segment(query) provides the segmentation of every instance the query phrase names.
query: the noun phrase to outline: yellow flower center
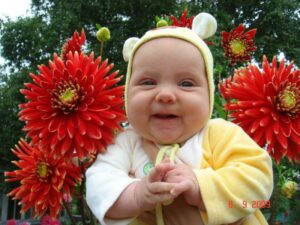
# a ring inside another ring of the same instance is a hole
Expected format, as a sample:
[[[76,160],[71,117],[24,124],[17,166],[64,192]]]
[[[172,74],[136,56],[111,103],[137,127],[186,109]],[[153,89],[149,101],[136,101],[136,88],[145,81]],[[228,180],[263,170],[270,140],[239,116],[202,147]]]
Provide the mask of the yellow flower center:
[[[48,182],[49,179],[52,173],[51,167],[50,169],[48,165],[46,162],[39,162],[39,164],[38,164],[36,169],[37,177],[38,177],[40,181],[44,182]]]
[[[41,163],[40,165],[39,163],[38,169],[38,173],[41,178],[45,178],[47,175],[47,167],[46,163]]]
[[[65,104],[72,102],[75,96],[76,95],[75,90],[71,89],[72,88],[67,88],[59,97],[60,101]]]
[[[79,84],[74,81],[68,81],[70,82],[63,81],[59,83],[58,84],[55,89],[52,93],[53,96],[52,101],[52,107],[58,109],[60,109],[64,114],[68,114],[73,111],[77,110],[80,102],[84,97],[83,97],[81,89]]]
[[[282,101],[282,105],[286,108],[290,108],[291,109],[295,107],[296,103],[296,97],[295,93],[290,91],[286,91],[283,95]]]
[[[283,90],[279,92],[278,96],[277,105],[277,109],[282,112],[284,112],[288,115],[293,118],[297,116],[300,110],[300,91],[296,85],[294,84],[288,83],[284,88]]]
[[[239,39],[235,39],[231,41],[229,45],[230,45],[230,48],[233,54],[236,55],[243,55],[245,53],[246,49],[246,47],[243,41]]]

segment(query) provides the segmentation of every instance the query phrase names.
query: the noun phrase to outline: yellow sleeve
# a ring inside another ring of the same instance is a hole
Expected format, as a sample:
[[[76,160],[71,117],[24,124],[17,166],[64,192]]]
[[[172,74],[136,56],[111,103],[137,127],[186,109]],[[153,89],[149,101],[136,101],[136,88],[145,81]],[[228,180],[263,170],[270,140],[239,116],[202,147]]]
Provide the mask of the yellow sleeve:
[[[203,220],[206,225],[217,225],[231,223],[256,211],[258,209],[252,206],[253,202],[268,200],[272,194],[273,185],[272,162],[267,152],[261,148],[238,126],[230,122],[220,119],[216,119],[210,121],[205,131],[203,142],[203,155],[201,169],[194,171],[198,181],[203,201],[206,208],[206,212],[200,211]]]

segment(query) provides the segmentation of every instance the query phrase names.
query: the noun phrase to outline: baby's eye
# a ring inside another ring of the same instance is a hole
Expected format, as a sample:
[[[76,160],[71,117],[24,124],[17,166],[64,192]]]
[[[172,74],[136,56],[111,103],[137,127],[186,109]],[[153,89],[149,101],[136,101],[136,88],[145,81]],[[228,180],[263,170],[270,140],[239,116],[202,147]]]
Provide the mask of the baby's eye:
[[[148,79],[146,80],[142,80],[140,83],[140,85],[146,85],[146,86],[150,85],[154,85],[157,83],[153,80]]]
[[[186,87],[193,87],[194,85],[194,83],[192,81],[188,80],[184,80],[180,82],[179,86]]]

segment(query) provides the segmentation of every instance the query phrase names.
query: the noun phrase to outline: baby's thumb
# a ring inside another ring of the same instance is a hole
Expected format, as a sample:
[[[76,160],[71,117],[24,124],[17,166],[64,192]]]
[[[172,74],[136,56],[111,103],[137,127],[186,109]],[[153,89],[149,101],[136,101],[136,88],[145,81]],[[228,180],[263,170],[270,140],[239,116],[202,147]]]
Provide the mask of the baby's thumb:
[[[155,167],[150,171],[149,176],[149,181],[152,182],[158,182],[163,180],[164,175],[162,170],[161,167],[157,166]]]
[[[150,182],[156,182],[163,181],[165,174],[169,171],[173,169],[174,169],[174,165],[170,163],[168,159],[167,159],[165,160],[164,160],[153,168],[150,172],[149,175]]]

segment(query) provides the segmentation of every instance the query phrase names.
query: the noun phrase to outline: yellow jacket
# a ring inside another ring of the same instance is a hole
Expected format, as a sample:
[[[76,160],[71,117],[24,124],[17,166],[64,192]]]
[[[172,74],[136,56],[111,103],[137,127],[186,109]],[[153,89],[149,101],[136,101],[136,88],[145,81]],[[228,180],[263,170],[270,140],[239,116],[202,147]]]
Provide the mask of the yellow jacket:
[[[266,201],[270,198],[273,188],[272,162],[267,152],[259,147],[239,126],[221,119],[215,119],[210,121],[204,134],[203,145],[203,155],[200,170],[194,170],[199,183],[202,196],[207,212],[200,212],[203,220],[205,224],[216,225],[231,223],[243,217],[247,217],[243,225],[265,225],[267,223],[259,208],[266,207],[270,207],[270,202]]]

